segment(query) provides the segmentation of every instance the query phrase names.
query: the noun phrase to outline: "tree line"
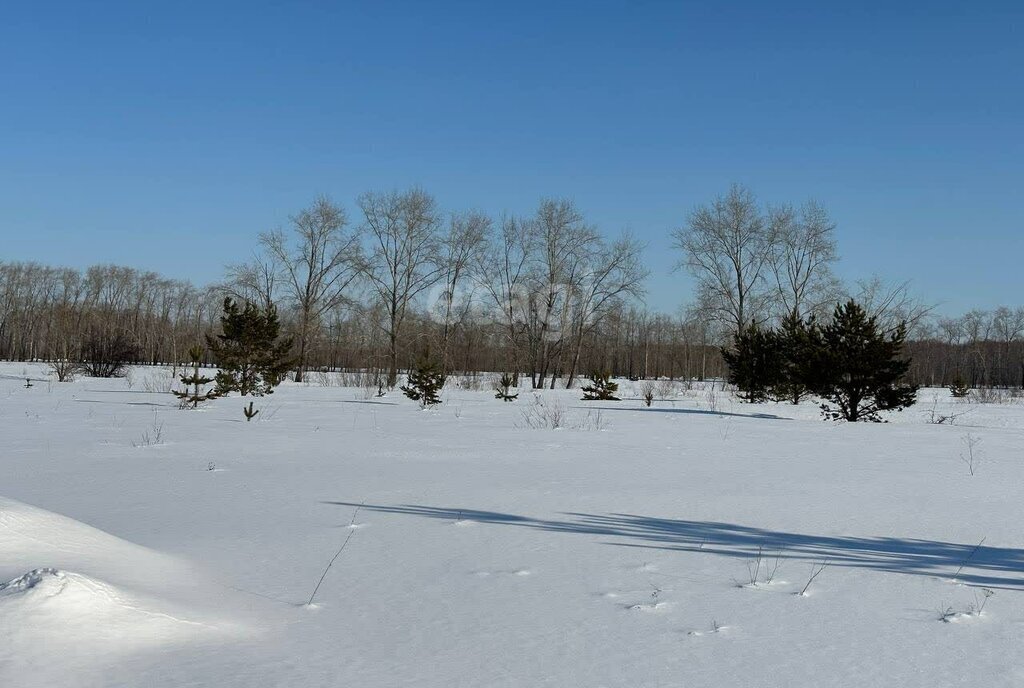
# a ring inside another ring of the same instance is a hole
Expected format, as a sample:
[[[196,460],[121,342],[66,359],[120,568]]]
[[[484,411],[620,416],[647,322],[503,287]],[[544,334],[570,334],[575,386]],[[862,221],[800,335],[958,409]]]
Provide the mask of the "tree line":
[[[643,306],[645,269],[641,244],[629,234],[607,237],[570,200],[543,199],[532,214],[492,216],[477,210],[445,211],[422,189],[362,195],[354,213],[323,196],[289,218],[288,226],[257,235],[251,259],[227,266],[223,281],[202,287],[128,267],[96,266],[81,270],[15,262],[0,263],[0,357],[10,360],[93,360],[116,356],[133,363],[187,364],[190,350],[218,327],[224,296],[278,310],[284,329],[294,342],[294,378],[302,381],[314,370],[369,370],[389,387],[424,354],[436,358],[443,373],[506,372],[534,387],[573,386],[580,377],[598,369],[629,378],[720,379],[727,372],[720,348],[746,327],[779,325],[787,316],[826,317],[837,303],[852,297],[886,328],[907,324],[906,349],[914,360],[907,376],[917,384],[949,384],[958,374],[974,385],[1024,385],[1024,308],[974,311],[956,319],[934,317],[931,307],[911,297],[908,286],[867,280],[845,288],[832,272],[838,255],[832,220],[820,204],[762,206],[750,191],[736,185],[720,197],[695,209],[671,236],[680,256],[679,267],[692,273],[698,286],[691,304],[677,313],[652,313]]]

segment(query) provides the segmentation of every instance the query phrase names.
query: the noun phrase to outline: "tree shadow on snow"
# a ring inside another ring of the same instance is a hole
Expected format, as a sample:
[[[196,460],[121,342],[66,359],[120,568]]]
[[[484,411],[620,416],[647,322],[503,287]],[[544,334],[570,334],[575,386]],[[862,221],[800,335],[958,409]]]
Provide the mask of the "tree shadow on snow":
[[[753,413],[749,414],[710,410],[706,409],[642,407],[614,406],[601,406],[592,405],[588,406],[576,406],[571,408],[585,410],[599,410],[668,413],[717,416],[724,417],[734,417],[779,420],[792,420],[791,418],[765,413]]]
[[[88,403],[112,405],[123,406],[148,406],[166,408],[176,408],[178,404],[172,400],[167,403],[132,401],[110,401],[90,399],[72,399],[76,403]]]
[[[565,513],[563,519],[540,519],[498,512],[417,505],[380,505],[362,504],[361,508],[378,512],[454,521],[469,520],[490,524],[517,526],[555,532],[594,535],[615,538],[606,543],[617,546],[660,549],[745,558],[756,557],[761,550],[765,557],[814,562],[828,561],[830,565],[898,573],[951,578],[962,568],[956,579],[966,584],[1024,590],[1024,549],[979,546],[975,543],[955,543],[909,538],[808,535],[719,522],[667,519],[620,513],[603,514]],[[324,503],[357,508],[357,503],[329,501]]]
[[[97,394],[107,393],[114,394],[148,394],[165,395],[170,393],[170,391],[129,390],[109,389],[92,389],[86,388],[81,390],[86,393]]]

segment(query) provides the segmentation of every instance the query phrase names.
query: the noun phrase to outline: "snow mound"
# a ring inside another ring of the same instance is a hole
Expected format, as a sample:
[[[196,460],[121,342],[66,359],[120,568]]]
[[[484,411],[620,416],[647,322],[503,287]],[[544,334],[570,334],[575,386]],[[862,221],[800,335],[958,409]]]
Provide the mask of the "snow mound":
[[[211,606],[225,594],[188,563],[122,539],[68,517],[0,497],[0,685],[5,685],[5,675],[34,677],[31,686],[114,685],[107,677],[112,667],[121,667],[127,654],[158,649],[162,651],[190,644],[215,643],[245,634],[245,628],[223,613],[211,612]],[[50,661],[57,654],[59,662]]]
[[[74,637],[76,643],[102,643],[109,641],[134,645],[166,641],[182,634],[188,635],[207,625],[203,623],[176,616],[160,609],[156,602],[127,592],[107,583],[78,573],[48,567],[35,569],[0,585],[0,614],[5,620],[5,627],[18,629],[22,634],[29,629],[58,629],[66,637]]]
[[[38,568],[28,572],[24,575],[20,575],[6,583],[0,585],[0,597],[26,591],[37,586],[42,583],[49,583],[51,578],[63,578],[63,573],[54,568]]]
[[[179,646],[205,638],[217,628],[189,617],[191,613],[179,611],[167,601],[133,593],[97,579],[79,573],[47,567],[34,569],[0,585],[0,679],[7,670],[14,676],[32,677],[21,686],[43,686],[104,685],[106,671],[121,664],[125,655],[141,650]]]
[[[48,568],[35,569],[6,583],[0,584],[0,598],[11,595],[41,586],[44,590],[48,588],[52,589],[55,585],[59,588],[47,594],[49,595],[58,594],[64,588],[64,573],[56,569]]]
[[[0,580],[23,571],[41,562],[66,571],[77,571],[106,580],[112,580],[130,585],[143,584],[155,580],[164,580],[184,573],[181,563],[171,557],[124,540],[68,517],[11,500],[0,497]]]

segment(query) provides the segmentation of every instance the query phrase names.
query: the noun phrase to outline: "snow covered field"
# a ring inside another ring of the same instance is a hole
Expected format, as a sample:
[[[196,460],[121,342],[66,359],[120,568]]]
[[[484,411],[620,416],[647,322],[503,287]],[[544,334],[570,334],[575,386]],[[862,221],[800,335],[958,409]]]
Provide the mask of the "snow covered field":
[[[0,686],[353,686],[752,687],[1023,685],[1024,629],[1024,405],[956,404],[944,390],[924,391],[919,404],[883,425],[822,423],[813,404],[751,406],[693,390],[644,408],[639,400],[581,403],[575,391],[542,392],[546,411],[523,412],[535,403],[527,389],[514,404],[502,404],[488,391],[447,390],[443,406],[425,412],[396,392],[377,400],[358,389],[288,384],[256,404],[261,415],[246,424],[238,397],[222,399],[197,412],[177,410],[165,370],[136,368],[131,379],[25,384],[25,377],[46,378],[41,365],[1,364],[0,391],[3,467],[0,477]],[[937,414],[962,413],[952,425],[928,424],[935,395]],[[561,410],[563,429],[529,427]],[[306,604],[326,565],[344,544],[313,602]],[[968,436],[974,444],[974,476],[965,460]]]

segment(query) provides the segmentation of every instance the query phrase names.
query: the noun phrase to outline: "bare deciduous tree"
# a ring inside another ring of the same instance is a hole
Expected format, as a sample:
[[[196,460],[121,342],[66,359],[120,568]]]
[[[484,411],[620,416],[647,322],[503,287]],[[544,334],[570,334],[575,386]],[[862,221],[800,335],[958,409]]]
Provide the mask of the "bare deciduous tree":
[[[537,249],[529,273],[525,322],[528,338],[533,386],[542,388],[550,371],[552,388],[555,381],[555,361],[561,355],[565,338],[571,328],[573,297],[578,292],[586,271],[587,260],[600,239],[594,228],[586,224],[582,214],[571,201],[546,199],[540,203],[532,226],[537,239],[532,245]]]
[[[841,288],[830,267],[837,259],[834,225],[825,209],[814,201],[810,201],[797,211],[785,205],[771,213],[774,229],[770,265],[779,301],[780,316],[795,314],[799,317],[827,314],[840,296]]]
[[[491,239],[478,256],[475,268],[475,279],[483,286],[496,320],[502,323],[507,352],[505,364],[505,369],[513,374],[513,386],[518,386],[518,379],[524,364],[522,353],[523,324],[521,295],[524,291],[536,239],[532,221],[505,215],[502,219],[500,231]]]
[[[698,298],[706,309],[735,333],[765,318],[768,296],[764,277],[769,265],[773,242],[771,223],[760,210],[752,193],[742,186],[734,185],[727,194],[716,199],[709,205],[699,207],[691,213],[687,227],[673,231],[674,246],[685,254],[679,265],[688,268],[698,280]]]
[[[434,199],[422,189],[414,189],[406,192],[367,193],[360,198],[359,203],[364,215],[364,227],[369,237],[370,252],[361,270],[386,312],[385,332],[388,338],[389,349],[388,386],[393,387],[397,381],[399,362],[399,337],[413,300],[436,283],[443,273],[437,260],[439,236],[439,214]]]
[[[911,292],[909,281],[894,283],[887,282],[877,275],[868,279],[856,281],[856,291],[849,296],[863,306],[869,316],[876,318],[880,327],[888,333],[894,330],[905,321],[908,332],[914,337],[917,328],[925,324],[928,317],[936,307],[922,301]]]
[[[265,310],[277,302],[280,289],[280,275],[281,267],[273,254],[265,255],[256,254],[249,263],[229,265],[226,269],[226,280],[222,287],[225,293],[238,300],[257,303]]]
[[[599,239],[589,248],[585,271],[578,285],[574,300],[574,316],[572,324],[573,350],[566,387],[571,388],[578,370],[584,339],[599,324],[601,316],[611,307],[619,304],[628,297],[639,298],[643,292],[643,281],[650,272],[644,268],[641,258],[642,245],[628,235],[624,235],[609,246]]]
[[[267,262],[257,262],[254,277],[257,285],[266,285],[271,277],[268,266],[275,264],[279,266],[286,299],[295,310],[298,349],[296,381],[301,381],[306,369],[311,340],[318,334],[323,315],[344,303],[347,289],[359,273],[359,238],[357,232],[346,231],[347,217],[342,207],[321,195],[310,206],[291,218],[292,230],[290,236],[281,230],[260,234],[260,244],[272,260]]]
[[[451,214],[447,231],[440,239],[437,261],[441,270],[440,281],[443,286],[443,292],[437,305],[442,326],[441,341],[442,372],[447,373],[450,367],[449,345],[453,329],[459,321],[465,318],[472,304],[472,297],[459,299],[459,289],[464,283],[473,267],[477,264],[491,230],[491,219],[480,211]]]

